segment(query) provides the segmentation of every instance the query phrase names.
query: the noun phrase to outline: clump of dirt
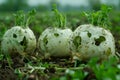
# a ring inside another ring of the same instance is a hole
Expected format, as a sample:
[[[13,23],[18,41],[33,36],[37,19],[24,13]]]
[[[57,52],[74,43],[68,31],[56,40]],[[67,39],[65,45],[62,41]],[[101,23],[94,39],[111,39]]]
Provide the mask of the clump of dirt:
[[[0,69],[0,80],[16,80],[17,78],[18,77],[14,74],[14,70],[8,69],[10,68],[6,68],[4,69]]]

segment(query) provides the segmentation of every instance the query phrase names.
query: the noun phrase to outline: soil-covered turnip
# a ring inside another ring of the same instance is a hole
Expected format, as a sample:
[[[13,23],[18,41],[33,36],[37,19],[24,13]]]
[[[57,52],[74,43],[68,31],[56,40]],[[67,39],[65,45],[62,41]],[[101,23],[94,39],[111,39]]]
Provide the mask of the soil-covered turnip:
[[[39,46],[39,47],[42,52],[50,54],[48,55],[50,56],[54,56],[58,57],[65,56],[70,56],[71,51],[70,48],[70,42],[69,44],[70,40],[70,36],[72,36],[72,32],[71,29],[66,29],[52,28],[48,28],[44,31],[43,32],[40,36],[39,41],[38,39],[39,43],[38,42]]]
[[[72,46],[73,54],[74,56],[75,54],[77,58],[81,60],[85,60],[90,59],[94,57],[103,58],[107,58],[115,54],[115,45],[114,38],[110,31],[107,30],[103,28],[95,26],[88,24],[84,24],[86,25],[82,25],[80,26],[75,30],[71,39],[74,41],[72,41],[73,47]]]
[[[6,32],[3,37],[2,41],[1,46],[3,53],[11,53],[9,54],[14,53],[21,53],[19,54],[27,53],[31,53],[35,50],[36,46],[36,39],[33,32],[32,31],[29,27],[25,28],[23,28],[19,26],[14,26],[16,27],[13,27],[7,31]]]
[[[34,10],[29,13],[27,15],[28,18],[26,20],[26,15],[21,11],[18,12],[17,15],[14,16],[16,17],[15,24],[17,26],[12,27],[12,28],[7,30],[3,36],[1,44],[1,51],[6,54],[14,54],[18,53],[22,55],[25,55],[27,52],[27,54],[29,53],[33,53],[34,49],[35,51],[36,45],[36,39],[34,34],[30,28],[28,27],[28,23],[29,23],[32,16],[35,12]]]

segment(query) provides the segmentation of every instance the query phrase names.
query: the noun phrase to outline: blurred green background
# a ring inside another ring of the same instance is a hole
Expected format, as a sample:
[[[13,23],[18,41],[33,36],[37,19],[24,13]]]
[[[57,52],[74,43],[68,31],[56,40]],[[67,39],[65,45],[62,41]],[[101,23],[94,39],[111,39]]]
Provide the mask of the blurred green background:
[[[47,11],[51,9],[51,5],[54,3],[56,3],[61,11],[78,11],[89,10],[93,10],[91,9],[95,10],[99,10],[101,5],[101,4],[105,4],[108,5],[113,6],[114,10],[120,10],[120,0],[0,0],[0,12],[11,12],[20,10],[24,10],[27,11],[33,8],[35,8],[39,11]]]

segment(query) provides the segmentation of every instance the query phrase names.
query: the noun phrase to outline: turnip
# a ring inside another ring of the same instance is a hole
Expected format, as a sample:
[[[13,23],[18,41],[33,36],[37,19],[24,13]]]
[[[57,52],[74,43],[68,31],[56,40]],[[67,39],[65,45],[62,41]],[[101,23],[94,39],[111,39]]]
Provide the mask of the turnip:
[[[71,55],[71,51],[70,46],[71,46],[69,42],[70,42],[70,36],[72,36],[72,30],[68,28],[64,28],[65,26],[65,18],[62,14],[58,12],[56,8],[54,8],[53,11],[54,11],[58,22],[58,26],[56,27],[49,28],[45,29],[41,35],[40,36],[38,40],[38,43],[40,51],[46,56],[47,54],[47,57],[53,56],[56,57],[62,57],[69,56]]]
[[[34,49],[35,51],[36,45],[36,39],[34,34],[30,28],[28,26],[29,21],[34,12],[35,11],[30,12],[28,15],[29,18],[27,19],[26,23],[24,23],[25,19],[25,14],[24,16],[23,12],[20,11],[20,13],[19,11],[17,16],[16,14],[16,26],[15,26],[10,29],[6,31],[2,39],[1,46],[1,51],[5,54],[13,54],[13,55],[17,53],[21,54],[19,55],[24,55],[29,53],[33,53]]]
[[[113,55],[115,54],[115,45],[114,38],[110,31],[106,30],[106,29],[95,26],[88,24],[84,24],[86,25],[82,25],[80,26],[75,30],[71,39],[73,40],[73,45],[72,49],[73,47],[72,51],[73,49],[73,54],[77,56],[74,56],[81,60],[85,60],[90,59],[94,57],[103,58],[108,58]]]
[[[69,56],[71,52],[70,47],[70,43],[69,45],[70,39],[70,35],[71,37],[72,33],[71,29],[65,29],[51,28],[47,28],[41,35],[38,41],[39,41],[39,48],[43,51],[41,52],[48,53],[48,54],[46,55],[59,57],[64,56]]]

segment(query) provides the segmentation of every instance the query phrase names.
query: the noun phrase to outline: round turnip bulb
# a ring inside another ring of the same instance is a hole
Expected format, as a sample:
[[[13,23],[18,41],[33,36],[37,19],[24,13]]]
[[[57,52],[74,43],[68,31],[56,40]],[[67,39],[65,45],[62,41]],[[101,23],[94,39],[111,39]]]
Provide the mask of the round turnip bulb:
[[[100,27],[95,26],[88,24],[84,24],[86,25],[82,25],[77,28],[73,33],[72,40],[73,48],[72,46],[73,56],[74,54],[76,59],[77,58],[81,60],[85,60],[90,59],[94,57],[101,58],[107,58],[115,54],[115,43],[114,38],[110,31]]]
[[[39,47],[39,48],[44,55],[45,53],[45,57],[47,55],[56,57],[69,56],[71,55],[71,52],[70,45],[71,47],[70,42],[70,36],[72,36],[72,32],[73,33],[71,29],[66,29],[52,28],[47,28],[47,30],[46,28],[44,32],[43,30],[43,32],[40,36],[38,41]]]
[[[8,54],[8,53],[11,54],[18,53],[22,55],[24,55],[24,53],[33,53],[34,49],[35,51],[36,45],[36,39],[33,32],[32,31],[29,27],[23,28],[19,26],[14,26],[16,27],[13,27],[5,32],[5,33],[2,40],[1,45],[1,49],[3,53]]]

